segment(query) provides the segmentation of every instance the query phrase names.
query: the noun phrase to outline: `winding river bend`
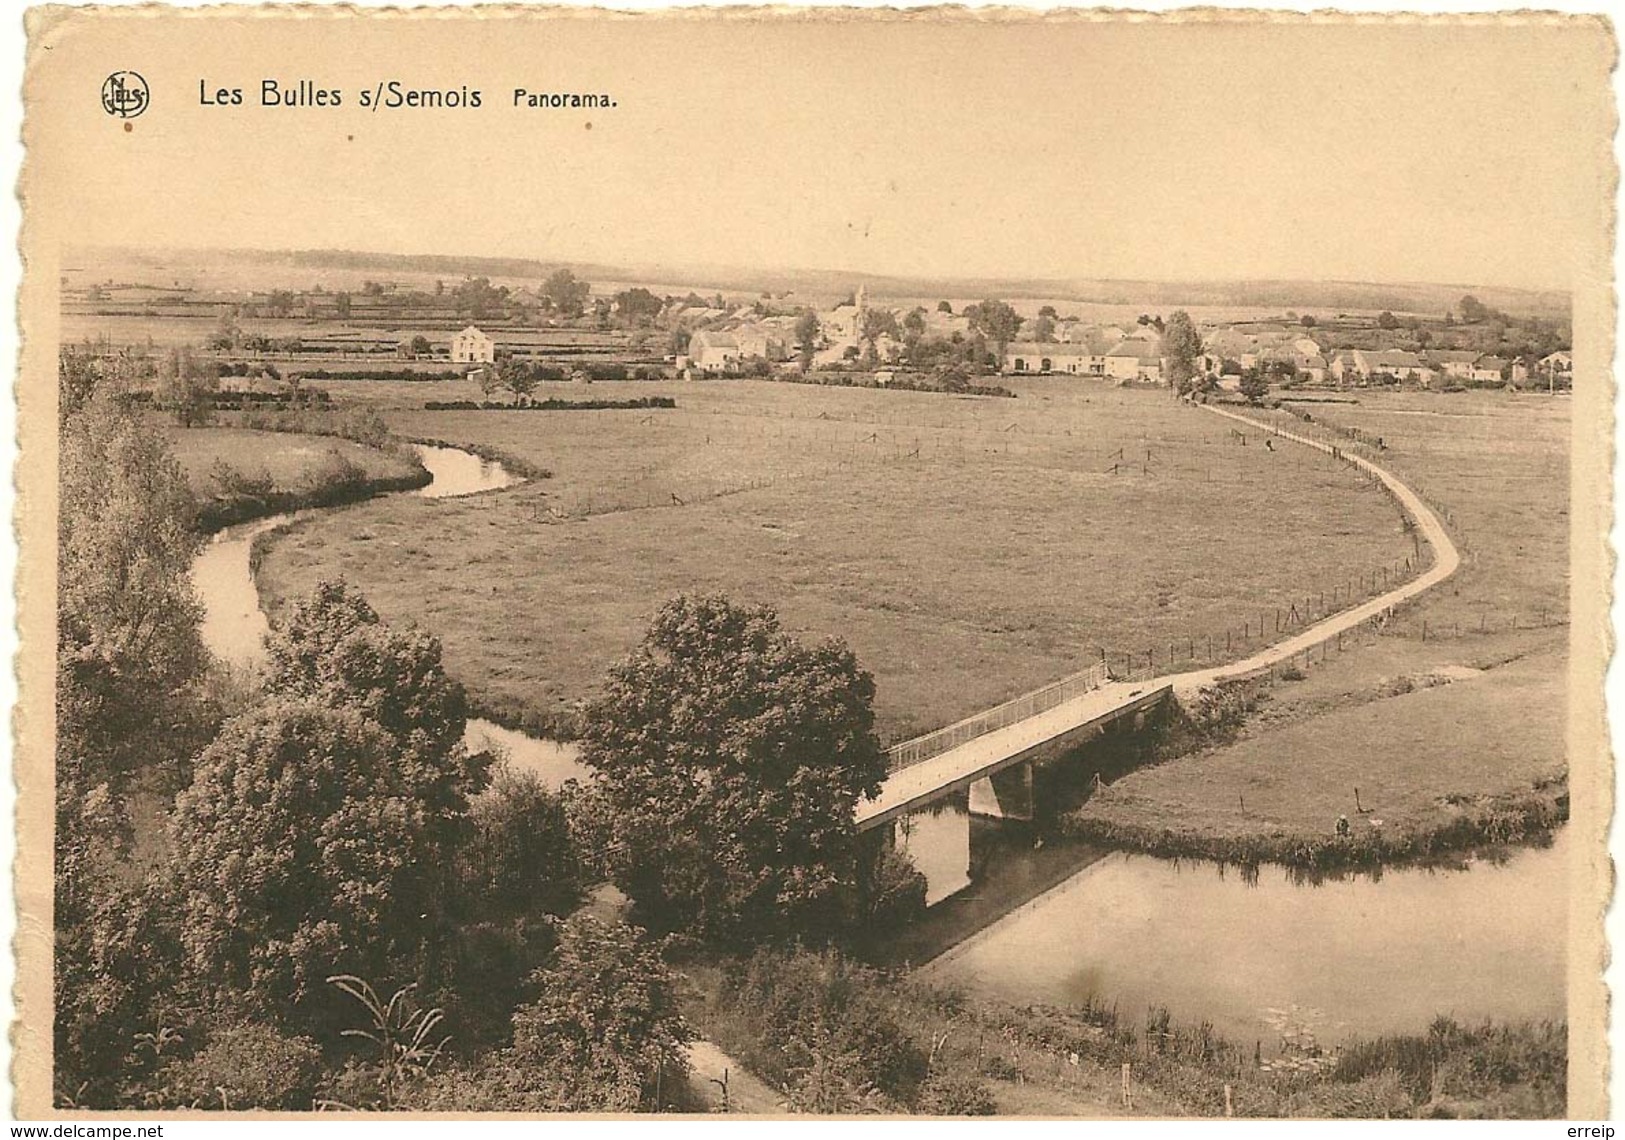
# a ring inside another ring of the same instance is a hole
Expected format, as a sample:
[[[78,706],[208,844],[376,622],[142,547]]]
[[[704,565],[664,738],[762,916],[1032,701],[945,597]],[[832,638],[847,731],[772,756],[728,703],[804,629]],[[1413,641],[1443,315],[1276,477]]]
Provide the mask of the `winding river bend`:
[[[265,660],[264,640],[269,631],[268,620],[261,609],[249,561],[255,538],[294,519],[298,514],[279,514],[223,530],[215,535],[193,563],[193,579],[204,606],[203,642],[218,658],[241,667],[253,667]],[[470,719],[465,734],[465,742],[472,750],[503,749],[514,766],[538,773],[550,786],[557,787],[569,778],[586,778],[573,745],[534,738],[483,719]],[[427,498],[447,498],[498,490],[523,481],[497,463],[456,448],[422,444],[412,445],[433,480],[412,494]]]
[[[1569,852],[1565,832],[1547,849],[1514,850],[1503,861],[1469,860],[1456,869],[1390,868],[1379,880],[1357,877],[1310,886],[1295,882],[1280,868],[1266,867],[1252,883],[1210,864],[1110,853],[924,966],[924,974],[1013,1001],[1064,1004],[1093,999],[1116,1005],[1128,1025],[1141,1025],[1146,1006],[1165,1005],[1179,1022],[1208,1021],[1232,1040],[1273,1043],[1280,1034],[1310,1032],[1324,1045],[1355,1035],[1421,1031],[1437,1012],[1459,1018],[1560,1018],[1565,1015],[1564,954]],[[224,661],[249,667],[263,660],[267,627],[249,565],[254,538],[295,518],[281,514],[228,529],[216,535],[194,562],[193,577],[206,610],[202,631],[207,647]],[[537,772],[551,787],[586,774],[572,745],[536,739],[478,718],[469,722],[465,738],[471,748],[502,747],[516,766]],[[434,479],[414,494],[439,499],[498,490],[521,481],[499,465],[455,448],[414,445]],[[940,875],[963,874],[968,861],[973,893],[984,871],[969,852],[910,843],[925,871]],[[1021,860],[1022,852],[1005,849],[999,861]]]

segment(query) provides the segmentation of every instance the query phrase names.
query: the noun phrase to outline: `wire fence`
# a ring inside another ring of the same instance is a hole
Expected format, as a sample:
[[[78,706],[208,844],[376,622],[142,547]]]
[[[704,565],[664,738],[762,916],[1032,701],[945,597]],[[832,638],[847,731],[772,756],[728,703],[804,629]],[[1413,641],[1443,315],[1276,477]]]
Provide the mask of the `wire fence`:
[[[1085,669],[946,727],[894,745],[887,749],[890,770],[894,772],[916,765],[980,737],[1053,709],[1070,700],[1100,688],[1112,679],[1103,660]]]

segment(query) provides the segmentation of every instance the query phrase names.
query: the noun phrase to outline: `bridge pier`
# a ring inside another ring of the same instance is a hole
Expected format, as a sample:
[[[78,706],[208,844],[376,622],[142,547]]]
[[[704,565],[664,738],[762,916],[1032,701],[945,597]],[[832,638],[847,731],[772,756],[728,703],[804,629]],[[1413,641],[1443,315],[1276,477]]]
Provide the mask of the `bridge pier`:
[[[968,808],[970,814],[992,818],[1030,822],[1034,819],[1033,762],[1026,761],[972,782],[969,789]]]

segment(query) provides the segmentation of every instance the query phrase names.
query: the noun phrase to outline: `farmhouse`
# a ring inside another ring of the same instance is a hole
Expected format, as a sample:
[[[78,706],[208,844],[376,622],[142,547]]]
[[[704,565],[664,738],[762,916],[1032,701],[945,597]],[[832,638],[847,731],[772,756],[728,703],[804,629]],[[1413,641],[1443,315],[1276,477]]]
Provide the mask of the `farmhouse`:
[[[762,324],[741,325],[727,334],[734,342],[740,358],[760,357],[772,361],[785,359],[787,339],[777,330]]]
[[[707,330],[702,330],[693,334],[689,344],[689,357],[693,367],[708,373],[719,373],[735,367],[747,356],[735,334]]]
[[[472,324],[454,336],[451,341],[451,361],[458,363],[489,363],[494,362],[495,345],[493,340]]]
[[[1358,365],[1354,350],[1350,349],[1340,349],[1333,353],[1329,361],[1328,368],[1329,375],[1341,383],[1345,383],[1358,375]]]
[[[1503,380],[1508,362],[1498,356],[1486,355],[1478,358],[1473,364],[1470,377],[1474,381],[1480,383],[1498,383]]]
[[[1481,354],[1472,351],[1431,349],[1425,354],[1429,364],[1441,370],[1446,376],[1457,379],[1466,379],[1470,377],[1474,363]]]
[[[1365,379],[1380,376],[1388,376],[1398,379],[1403,379],[1413,375],[1420,380],[1424,372],[1432,372],[1416,353],[1403,350],[1374,350],[1356,349],[1354,355],[1357,375]]]
[[[1008,373],[1058,373],[1101,376],[1106,374],[1106,355],[1099,347],[1084,343],[1044,342],[1013,342],[1007,346],[1001,371]]]
[[[1156,345],[1140,338],[1131,338],[1125,340],[1105,355],[1106,375],[1123,383],[1138,381],[1149,381],[1160,382],[1162,378],[1162,361]]]

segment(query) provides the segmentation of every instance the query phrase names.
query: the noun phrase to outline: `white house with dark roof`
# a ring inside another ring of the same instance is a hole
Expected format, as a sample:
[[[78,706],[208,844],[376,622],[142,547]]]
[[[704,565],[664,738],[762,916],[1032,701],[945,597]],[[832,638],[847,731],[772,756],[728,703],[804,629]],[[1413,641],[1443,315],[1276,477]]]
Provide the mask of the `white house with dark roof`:
[[[450,359],[455,363],[494,363],[495,344],[492,339],[475,326],[470,325],[452,337],[450,348]]]

